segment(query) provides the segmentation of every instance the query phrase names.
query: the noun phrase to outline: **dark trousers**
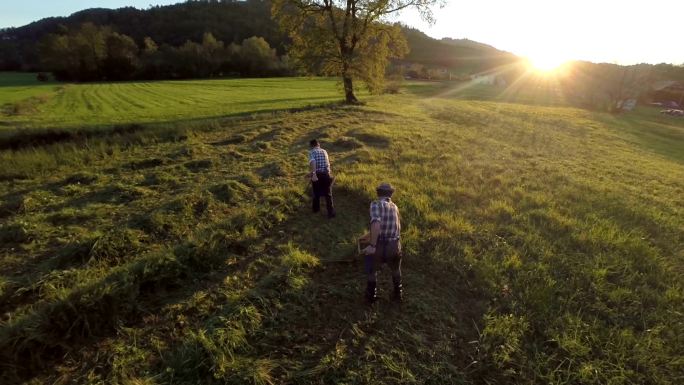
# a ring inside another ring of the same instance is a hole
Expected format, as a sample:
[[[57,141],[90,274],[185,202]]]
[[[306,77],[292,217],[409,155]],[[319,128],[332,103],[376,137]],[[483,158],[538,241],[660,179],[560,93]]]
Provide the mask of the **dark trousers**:
[[[328,173],[322,172],[316,172],[318,180],[312,183],[313,185],[313,199],[312,208],[314,212],[320,211],[320,198],[324,197],[326,201],[326,205],[328,216],[332,216],[335,215],[332,193],[332,186],[333,178]]]
[[[377,279],[377,273],[383,263],[386,263],[391,269],[393,280],[396,282],[400,282],[401,278],[401,263],[402,255],[401,244],[399,240],[378,240],[375,253],[372,255],[365,255],[365,269],[368,276],[368,282],[375,282]]]

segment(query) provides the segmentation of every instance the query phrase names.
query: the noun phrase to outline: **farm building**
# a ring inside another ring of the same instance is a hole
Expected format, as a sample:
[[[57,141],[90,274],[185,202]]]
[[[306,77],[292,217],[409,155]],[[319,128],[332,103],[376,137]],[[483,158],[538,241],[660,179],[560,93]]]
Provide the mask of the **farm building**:
[[[633,111],[637,104],[637,99],[633,98],[629,98],[627,99],[621,100],[617,102],[617,106],[620,110],[625,111]]]
[[[681,107],[684,100],[684,83],[672,80],[662,81],[656,82],[651,85],[651,89],[648,96],[651,102],[667,103],[669,106],[676,107]]]
[[[471,81],[475,84],[479,84],[494,85],[498,86],[505,87],[507,84],[506,80],[501,76],[496,74],[486,73],[484,74],[476,74],[471,76]]]
[[[398,66],[406,77],[416,79],[443,80],[452,80],[452,74],[449,68],[440,66],[430,66],[412,62],[397,61],[396,66]]]

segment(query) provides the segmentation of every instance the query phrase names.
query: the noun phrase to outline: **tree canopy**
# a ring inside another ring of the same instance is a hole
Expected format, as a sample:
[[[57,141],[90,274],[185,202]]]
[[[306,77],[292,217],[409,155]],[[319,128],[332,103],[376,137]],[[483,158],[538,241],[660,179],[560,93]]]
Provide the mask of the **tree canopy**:
[[[61,34],[64,29],[75,30],[85,23],[91,23],[97,26],[109,26],[119,34],[130,36],[140,47],[147,36],[153,39],[160,47],[164,44],[175,47],[181,46],[187,41],[202,42],[204,33],[210,32],[215,38],[228,44],[233,43],[239,44],[245,39],[255,36],[263,37],[281,55],[285,54],[286,35],[280,32],[277,26],[270,18],[270,2],[262,0],[234,0],[188,1],[166,6],[154,6],[144,10],[131,7],[112,9],[94,8],[77,12],[67,17],[52,17],[43,19],[18,28],[0,29],[0,70],[44,70],[38,49],[39,42],[49,34]]]
[[[66,17],[53,17],[40,20],[18,28],[0,29],[0,71],[49,71],[40,49],[40,43],[49,35],[63,35],[70,31],[78,30],[83,23],[91,23],[96,26],[110,28],[112,32],[128,36],[138,45],[139,60],[136,64],[146,73],[136,72],[136,77],[153,78],[170,78],[188,70],[173,69],[174,63],[162,63],[166,58],[176,60],[170,49],[183,46],[187,41],[203,43],[205,34],[210,33],[218,42],[224,42],[224,64],[229,58],[234,64],[241,58],[237,48],[246,39],[255,36],[262,37],[280,56],[280,68],[295,66],[285,56],[292,41],[271,17],[272,5],[271,1],[257,0],[236,1],[232,0],[198,0],[166,6],[156,6],[143,10],[130,7],[115,9],[87,9]],[[478,72],[495,67],[503,61],[516,60],[515,56],[477,42],[461,40],[435,40],[417,30],[402,26],[401,30],[406,37],[410,51],[403,59],[408,62],[417,63],[430,67],[447,67],[460,74]],[[241,74],[255,71],[239,69],[223,68],[217,71],[212,69],[201,72]],[[308,65],[301,67],[311,73],[323,74],[321,67]],[[152,52],[146,44],[149,39],[156,47]],[[284,72],[269,70],[263,74],[276,74]],[[211,76],[204,73],[195,76]]]
[[[287,31],[292,42],[290,55],[310,71],[319,71],[328,75],[341,76],[344,88],[345,100],[349,103],[359,102],[354,93],[353,80],[362,80],[372,92],[381,90],[384,79],[385,69],[389,59],[403,57],[408,51],[408,46],[399,26],[387,23],[387,16],[408,8],[416,8],[426,20],[433,21],[432,6],[437,4],[439,0],[273,0],[272,13],[284,31]]]
[[[230,75],[253,76],[274,76],[292,74],[287,61],[282,59],[264,38],[255,36],[245,39],[239,44],[233,43],[226,45],[208,32],[203,35],[201,42],[187,41],[176,47],[166,44],[159,45],[150,37],[144,37],[142,50],[131,37],[113,31],[111,27],[101,27],[87,22],[79,27],[71,29],[65,27],[60,33],[50,34],[45,37],[39,47],[39,51],[43,68],[53,72],[58,80],[85,81],[108,80],[201,78]]]

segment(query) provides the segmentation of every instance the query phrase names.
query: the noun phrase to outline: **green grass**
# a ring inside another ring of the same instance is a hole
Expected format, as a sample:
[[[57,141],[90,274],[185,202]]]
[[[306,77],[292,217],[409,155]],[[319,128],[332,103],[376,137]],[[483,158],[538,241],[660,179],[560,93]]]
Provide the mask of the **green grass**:
[[[682,120],[665,118],[650,110],[617,116],[574,109],[474,100],[427,92],[371,98],[363,107],[333,107],[151,128],[137,132],[0,152],[0,305],[0,383],[247,384],[371,383],[382,384],[680,384],[684,379],[684,285],[684,173]],[[381,181],[393,182],[403,221],[405,303],[399,307],[388,300],[390,284],[387,270],[380,276],[381,302],[369,309],[362,304],[364,278],[353,240],[365,231],[373,188]],[[310,214],[305,170],[307,141],[316,136],[329,151],[337,178],[334,190],[339,216],[333,220]]]
[[[407,89],[412,93],[420,95],[439,98],[490,101],[496,101],[507,103],[548,106],[564,106],[568,104],[564,97],[558,84],[552,80],[541,77],[539,78],[531,76],[509,85],[496,85],[480,84],[475,81],[443,82],[407,82]]]
[[[27,82],[25,86],[19,86],[14,74],[0,74],[0,84],[8,83],[14,86],[0,87],[0,104],[5,104],[7,112],[0,119],[0,128],[81,128],[102,125],[116,125],[137,123],[172,122],[237,115],[248,113],[298,108],[338,101],[342,98],[335,79],[308,79],[286,78],[137,82],[78,84],[64,84],[58,87],[45,85],[37,86]],[[41,98],[28,101],[31,96]]]
[[[32,87],[49,84],[55,84],[54,80],[50,80],[46,82],[42,82],[37,80],[37,73],[17,72],[0,72],[0,87]]]
[[[31,98],[44,98],[55,93],[59,88],[57,84],[53,82],[39,82],[36,78],[36,74],[30,73],[0,72],[0,107],[6,107],[24,101]]]

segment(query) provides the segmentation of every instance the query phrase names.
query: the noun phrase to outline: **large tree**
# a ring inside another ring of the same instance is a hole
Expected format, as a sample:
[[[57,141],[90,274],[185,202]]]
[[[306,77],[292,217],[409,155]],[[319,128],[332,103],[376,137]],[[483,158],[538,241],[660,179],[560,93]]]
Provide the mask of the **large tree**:
[[[371,91],[377,91],[382,87],[385,69],[389,58],[401,57],[407,53],[408,47],[398,25],[388,23],[388,19],[391,15],[408,8],[416,8],[425,20],[433,21],[431,8],[442,0],[273,0],[272,13],[284,31],[288,32],[292,40],[290,55],[302,64],[310,71],[341,77],[344,86],[345,98],[348,103],[358,102],[354,92],[353,80],[358,79],[364,81]]]

